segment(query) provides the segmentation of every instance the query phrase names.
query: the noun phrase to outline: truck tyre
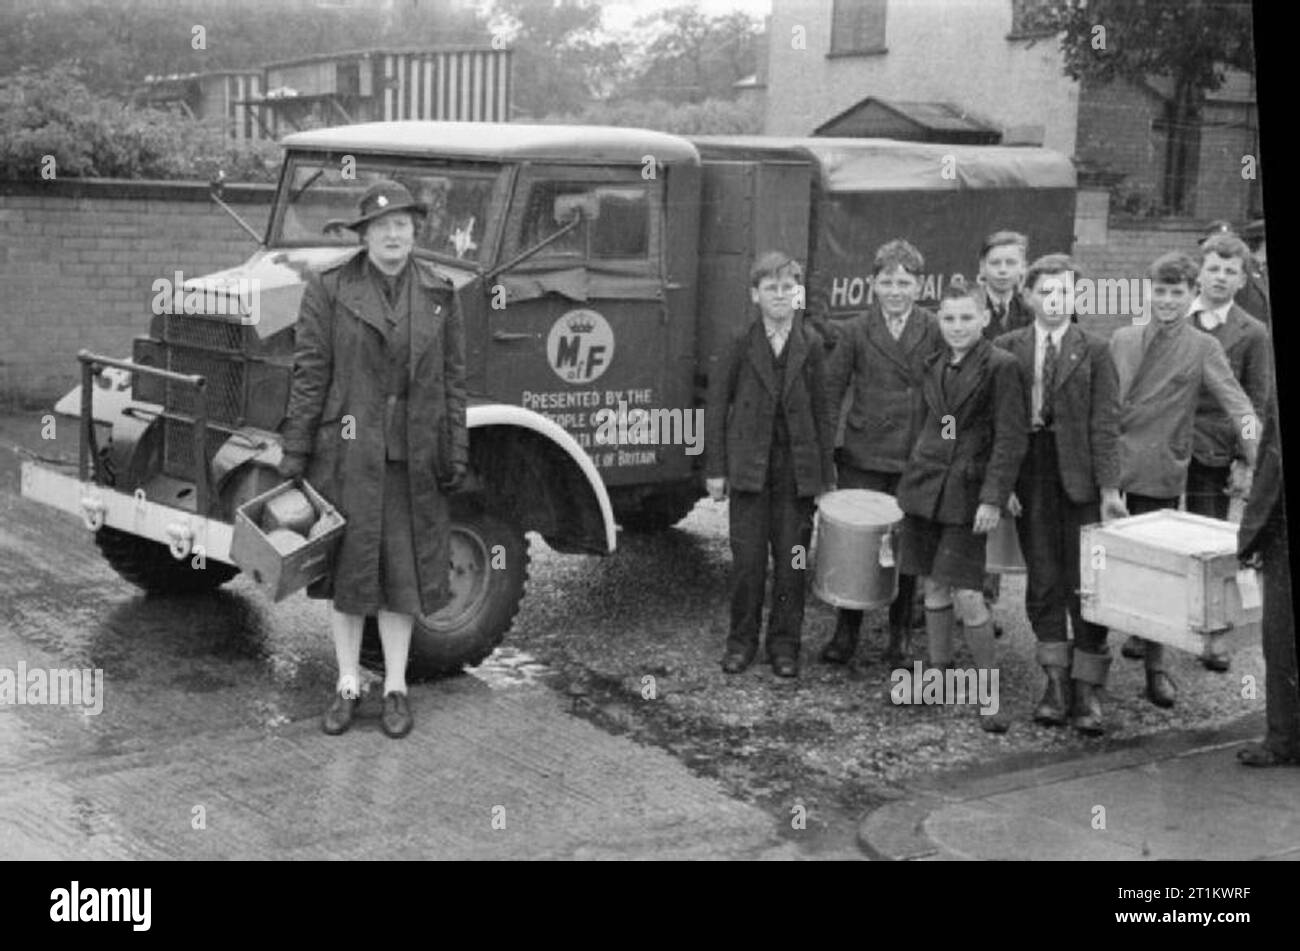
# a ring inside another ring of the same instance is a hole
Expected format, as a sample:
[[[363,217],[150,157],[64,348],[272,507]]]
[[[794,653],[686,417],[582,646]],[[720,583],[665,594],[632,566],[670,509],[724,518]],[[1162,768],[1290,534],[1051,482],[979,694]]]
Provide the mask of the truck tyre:
[[[181,594],[194,594],[212,591],[233,578],[239,572],[238,568],[213,560],[207,560],[205,568],[197,569],[192,567],[193,555],[179,561],[173,557],[168,546],[105,526],[96,531],[95,542],[109,563],[122,578],[152,595]]]
[[[663,531],[674,526],[692,511],[701,496],[692,488],[678,489],[648,496],[634,509],[618,513],[618,521],[625,531],[636,533],[650,533]]]
[[[477,666],[499,646],[510,627],[523,598],[529,563],[528,543],[522,532],[508,521],[453,499],[451,521],[451,603],[432,615],[416,617],[407,669],[409,679],[417,680],[458,673],[466,666]],[[376,619],[370,616],[365,623],[361,660],[368,667],[382,671],[383,661]]]

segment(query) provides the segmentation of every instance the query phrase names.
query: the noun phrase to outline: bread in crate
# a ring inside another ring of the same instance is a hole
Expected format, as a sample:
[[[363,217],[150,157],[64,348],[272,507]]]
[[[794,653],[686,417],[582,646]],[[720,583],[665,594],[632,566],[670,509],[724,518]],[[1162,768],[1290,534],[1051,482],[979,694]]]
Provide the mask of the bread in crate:
[[[266,587],[276,602],[330,572],[333,550],[340,540],[345,521],[337,510],[305,480],[298,489],[290,480],[254,498],[237,508],[231,546],[231,559],[257,583]]]
[[[1214,641],[1230,635],[1236,638],[1261,621],[1262,612],[1256,590],[1243,591],[1238,579],[1237,526],[1229,522],[1174,510],[1161,510],[1082,528],[1080,541],[1081,597],[1083,618],[1125,635],[1131,634],[1200,654]],[[1257,586],[1256,572],[1243,580]]]

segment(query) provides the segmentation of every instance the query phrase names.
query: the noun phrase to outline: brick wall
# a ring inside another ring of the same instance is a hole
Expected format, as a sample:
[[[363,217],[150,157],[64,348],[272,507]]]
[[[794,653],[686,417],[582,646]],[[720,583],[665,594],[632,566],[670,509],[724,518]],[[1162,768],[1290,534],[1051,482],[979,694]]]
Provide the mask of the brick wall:
[[[1109,223],[1104,244],[1075,244],[1073,255],[1083,268],[1086,276],[1095,279],[1144,277],[1147,266],[1163,253],[1182,250],[1194,256],[1198,253],[1197,243],[1207,222],[1199,220],[1177,219],[1160,220],[1144,219],[1136,220],[1112,219]],[[1106,336],[1116,327],[1128,321],[1125,317],[1093,317],[1080,319],[1086,327]]]
[[[257,243],[208,198],[208,186],[197,183],[58,180],[38,183],[0,182],[0,406],[43,405],[66,392],[78,381],[77,351],[84,347],[112,356],[129,356],[132,336],[148,331],[153,282],[180,270],[187,278],[236,265],[253,253]],[[263,232],[273,192],[272,186],[229,186],[224,197],[257,232]]]

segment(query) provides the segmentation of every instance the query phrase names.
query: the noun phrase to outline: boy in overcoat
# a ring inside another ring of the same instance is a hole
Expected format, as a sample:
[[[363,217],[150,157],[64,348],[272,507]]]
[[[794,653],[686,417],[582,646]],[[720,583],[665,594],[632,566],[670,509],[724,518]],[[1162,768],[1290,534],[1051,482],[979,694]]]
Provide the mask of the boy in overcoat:
[[[916,413],[926,360],[945,346],[933,312],[915,305],[925,261],[918,250],[902,239],[894,239],[878,248],[873,262],[873,308],[839,326],[840,338],[828,364],[829,404],[837,412],[848,389],[852,394],[841,447],[837,454],[837,489],[861,488],[893,495],[916,440]],[[883,659],[892,667],[906,666],[915,591],[915,577],[900,574],[897,595],[889,609],[889,643]],[[863,616],[862,610],[838,609],[835,633],[820,657],[827,663],[849,664],[857,648]]]
[[[940,304],[938,319],[946,347],[928,360],[923,385],[918,439],[898,487],[897,500],[905,515],[901,533],[899,571],[922,576],[930,666],[942,669],[952,665],[954,607],[961,611],[967,643],[979,670],[997,668],[991,617],[983,595],[987,533],[995,529],[1012,492],[1027,446],[1027,414],[1020,369],[1015,358],[981,335],[988,318],[964,284],[953,279]],[[983,729],[1003,733],[1007,721],[998,714],[980,717]]]
[[[1016,490],[1010,505],[1027,568],[1026,613],[1037,640],[1037,659],[1047,677],[1046,689],[1032,717],[1045,725],[1063,726],[1072,714],[1074,728],[1091,735],[1104,732],[1099,692],[1105,685],[1111,658],[1106,644],[1107,628],[1083,620],[1080,599],[1080,533],[1082,526],[1126,515],[1119,491],[1117,376],[1105,340],[1088,334],[1069,320],[1074,310],[1072,290],[1079,268],[1064,254],[1040,257],[1029,267],[1023,296],[1035,314],[1034,324],[999,336],[995,343],[1018,359],[1026,382],[1030,424],[1028,450],[1016,481]]]
[[[751,271],[751,297],[759,317],[728,341],[711,360],[706,418],[706,485],[714,501],[730,495],[729,530],[733,562],[730,577],[730,630],[721,667],[730,674],[746,670],[757,653],[769,553],[773,562],[772,603],[768,611],[767,656],[777,677],[796,677],[798,669],[805,596],[805,572],[816,498],[833,486],[835,477],[833,460],[834,418],[826,399],[823,343],[795,308],[802,294],[802,268],[788,254],[772,251],[759,256]]]
[[[1150,317],[1141,323],[1118,328],[1111,337],[1110,350],[1118,375],[1120,407],[1120,485],[1129,513],[1135,515],[1164,508],[1176,508],[1187,484],[1187,473],[1193,450],[1194,422],[1200,392],[1207,391],[1231,421],[1233,437],[1245,463],[1235,471],[1233,493],[1248,494],[1257,453],[1260,425],[1250,401],[1235,377],[1220,342],[1210,334],[1198,331],[1187,318],[1200,268],[1189,256],[1176,252],[1161,256],[1151,265]],[[1143,639],[1148,698],[1159,707],[1173,707],[1178,690],[1165,669],[1163,645]]]

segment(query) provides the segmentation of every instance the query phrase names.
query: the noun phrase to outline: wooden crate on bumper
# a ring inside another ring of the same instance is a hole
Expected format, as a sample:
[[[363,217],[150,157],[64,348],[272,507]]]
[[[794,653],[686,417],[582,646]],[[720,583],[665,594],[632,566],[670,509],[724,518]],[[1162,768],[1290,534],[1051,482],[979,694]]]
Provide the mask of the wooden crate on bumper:
[[[293,592],[328,574],[333,550],[341,540],[345,521],[341,514],[305,480],[301,482],[301,490],[309,500],[319,521],[324,520],[326,525],[312,529],[314,535],[292,551],[285,553],[278,549],[261,527],[265,508],[273,499],[295,488],[294,482],[287,481],[250,500],[237,509],[231,544],[231,559],[278,602]]]
[[[1229,635],[1239,638],[1258,628],[1263,614],[1259,599],[1246,608],[1238,581],[1237,526],[1229,522],[1174,510],[1162,510],[1084,527],[1081,532],[1081,597],[1083,618],[1122,634],[1131,634],[1199,654],[1216,641]],[[1252,570],[1249,575],[1262,587],[1258,574]]]

